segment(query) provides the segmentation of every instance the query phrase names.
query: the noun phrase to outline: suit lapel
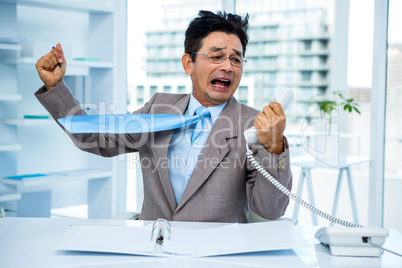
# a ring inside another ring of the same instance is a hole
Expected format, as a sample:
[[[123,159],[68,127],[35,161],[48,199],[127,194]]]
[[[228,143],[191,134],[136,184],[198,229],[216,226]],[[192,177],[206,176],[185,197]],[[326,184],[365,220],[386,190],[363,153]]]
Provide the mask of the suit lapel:
[[[184,192],[181,200],[177,207],[176,211],[180,209],[202,185],[207,180],[211,174],[220,163],[229,151],[229,146],[226,139],[230,138],[237,137],[238,127],[238,111],[237,107],[238,103],[233,96],[227,104],[216,121],[207,140],[204,148]]]
[[[174,130],[173,130],[159,132],[154,134],[155,136],[154,140],[153,145],[154,158],[156,162],[157,171],[158,171],[162,186],[168,200],[169,204],[174,212],[176,208],[176,201],[174,195],[173,189],[171,183],[168,168],[168,150],[169,146]],[[157,105],[152,113],[159,114],[178,114],[183,115],[185,110],[186,109],[190,99],[190,95],[186,95],[186,96],[175,103],[163,105]]]

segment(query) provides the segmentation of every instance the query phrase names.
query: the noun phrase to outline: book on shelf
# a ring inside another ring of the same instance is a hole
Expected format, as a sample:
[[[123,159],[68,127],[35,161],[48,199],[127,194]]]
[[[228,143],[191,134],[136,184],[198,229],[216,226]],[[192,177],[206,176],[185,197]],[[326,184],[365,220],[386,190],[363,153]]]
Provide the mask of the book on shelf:
[[[33,180],[43,178],[57,177],[74,176],[94,174],[101,171],[97,170],[89,169],[81,169],[79,170],[69,170],[56,172],[48,173],[47,174],[43,173],[27,174],[10,176],[4,177],[5,179],[21,181]]]
[[[48,174],[45,174],[40,173],[36,174],[26,174],[22,175],[8,176],[4,178],[6,179],[15,180],[19,180],[21,181],[26,180],[30,180],[34,179],[41,178],[48,176]]]
[[[50,119],[53,118],[49,115],[24,115],[24,119]]]

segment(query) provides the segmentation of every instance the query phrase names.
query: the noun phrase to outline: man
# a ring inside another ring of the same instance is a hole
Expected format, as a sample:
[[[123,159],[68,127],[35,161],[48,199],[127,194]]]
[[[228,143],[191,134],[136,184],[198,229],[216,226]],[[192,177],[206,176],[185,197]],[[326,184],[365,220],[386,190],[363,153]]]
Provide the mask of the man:
[[[147,104],[136,112],[140,114],[176,114],[193,115],[200,106],[204,106],[203,129],[200,133],[193,130],[195,126],[161,132],[137,134],[75,134],[69,135],[80,149],[103,156],[109,156],[138,151],[141,159],[144,184],[144,201],[140,219],[151,220],[162,218],[169,220],[184,221],[247,222],[249,209],[265,219],[275,219],[284,215],[289,199],[273,186],[246,161],[246,143],[242,132],[254,125],[258,130],[257,136],[260,144],[252,145],[253,154],[267,170],[290,190],[292,182],[287,141],[283,134],[286,122],[284,112],[279,103],[271,103],[260,112],[238,102],[233,96],[239,85],[245,61],[244,57],[247,43],[248,15],[243,19],[238,15],[205,11],[200,11],[199,16],[192,21],[186,31],[185,50],[182,60],[184,70],[191,77],[193,88],[192,94],[155,94]],[[86,114],[77,107],[78,103],[72,96],[62,79],[66,69],[66,63],[60,43],[50,53],[38,60],[36,67],[40,77],[45,85],[34,94],[55,119],[71,115],[72,111],[78,111],[73,114]],[[197,136],[193,143],[192,136]]]

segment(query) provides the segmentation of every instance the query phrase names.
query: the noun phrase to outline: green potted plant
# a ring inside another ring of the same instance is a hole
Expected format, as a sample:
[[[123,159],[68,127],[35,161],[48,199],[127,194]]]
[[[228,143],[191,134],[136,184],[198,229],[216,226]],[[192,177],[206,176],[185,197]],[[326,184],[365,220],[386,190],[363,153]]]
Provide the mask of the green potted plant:
[[[333,112],[342,109],[345,111],[350,113],[354,112],[361,114],[359,107],[353,98],[346,98],[344,94],[340,91],[334,91],[332,94],[333,98],[325,98],[322,96],[313,97],[307,106],[313,106],[318,107],[321,118],[320,120],[310,121],[314,118],[310,117],[306,118],[307,125],[301,127],[304,131],[309,128],[314,128],[314,135],[307,139],[303,138],[303,146],[308,153],[314,157],[317,161],[322,162],[328,165],[336,167],[339,163],[339,156],[341,155],[340,146],[339,135],[331,135],[332,120],[334,115]]]
[[[332,113],[332,112],[337,110],[338,108],[338,100],[333,100],[321,99],[313,98],[311,102],[310,101],[310,105],[318,105],[319,108],[321,113],[327,115],[329,119],[329,126],[328,135],[329,137],[331,133]],[[334,97],[337,97],[340,101],[339,105],[344,108],[342,109],[347,112],[351,113],[354,111],[358,113],[358,114],[362,114],[358,108],[359,105],[357,104],[353,98],[347,98],[343,95],[341,91],[335,91],[333,92],[332,92]]]

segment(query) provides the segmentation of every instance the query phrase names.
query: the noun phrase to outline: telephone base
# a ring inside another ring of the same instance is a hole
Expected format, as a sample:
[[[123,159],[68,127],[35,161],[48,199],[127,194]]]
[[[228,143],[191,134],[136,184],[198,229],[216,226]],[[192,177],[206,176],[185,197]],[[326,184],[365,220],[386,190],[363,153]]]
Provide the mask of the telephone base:
[[[377,257],[381,255],[381,249],[373,246],[368,247],[348,246],[343,247],[341,246],[328,245],[331,255],[336,256],[344,256],[373,257]]]
[[[336,256],[348,256],[371,257],[377,257],[381,255],[382,249],[371,244],[379,246],[383,245],[387,236],[389,235],[388,230],[376,227],[322,227],[316,232],[315,237],[323,244],[329,246],[330,254]]]

